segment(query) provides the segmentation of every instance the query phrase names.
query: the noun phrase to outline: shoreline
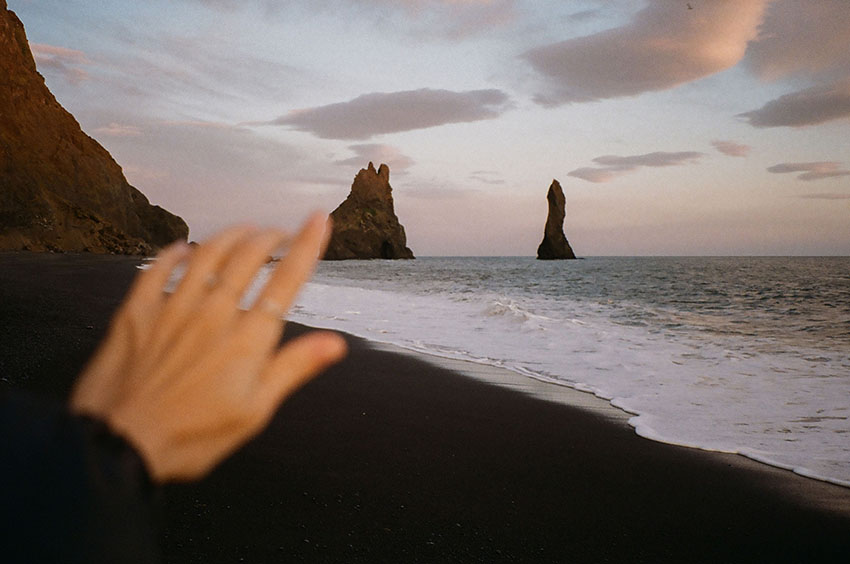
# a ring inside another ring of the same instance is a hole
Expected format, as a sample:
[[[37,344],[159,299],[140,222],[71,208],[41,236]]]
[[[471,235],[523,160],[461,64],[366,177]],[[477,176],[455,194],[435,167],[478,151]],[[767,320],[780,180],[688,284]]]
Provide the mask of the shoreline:
[[[413,355],[439,367],[454,371],[490,384],[504,387],[513,391],[556,403],[588,410],[608,418],[612,421],[625,423],[639,438],[654,442],[714,454],[740,457],[751,463],[790,473],[808,479],[847,489],[850,494],[850,482],[819,475],[804,468],[800,469],[743,452],[718,450],[665,439],[654,433],[644,434],[632,420],[641,414],[615,405],[611,401],[588,390],[583,390],[568,383],[520,372],[516,370],[472,360],[443,356],[437,353],[410,348],[389,342],[374,340],[362,335],[352,334],[356,338],[362,339],[378,350]],[[850,511],[850,498],[847,499],[844,510]],[[340,331],[332,328],[317,326],[314,328]]]
[[[850,558],[850,490],[743,458],[654,442],[637,436],[631,426],[582,407],[564,405],[480,381],[470,367],[444,366],[409,351],[391,350],[346,334],[351,350],[349,357],[290,397],[265,431],[199,483],[169,485],[165,489],[163,551],[167,562],[211,562],[300,560],[310,562],[756,562],[842,562]],[[0,254],[3,389],[20,388],[62,399],[106,328],[108,320],[136,272],[137,258],[82,255]],[[293,323],[288,326],[287,338],[308,329]],[[604,403],[588,393],[566,389]]]
[[[763,472],[768,475],[775,474],[778,479],[789,474],[801,479],[783,491],[783,495],[793,496],[800,502],[850,515],[850,485],[829,479],[797,472],[792,468],[786,467],[737,452],[726,452],[661,440],[641,435],[631,421],[635,414],[615,406],[611,402],[592,393],[574,388],[565,383],[551,382],[524,375],[510,369],[467,360],[444,357],[387,343],[374,341],[357,336],[374,349],[394,354],[411,355],[429,364],[490,385],[503,387],[512,391],[549,402],[587,411],[601,417],[610,423],[623,426],[643,440],[704,453],[710,456],[728,458],[729,463],[754,472]],[[812,486],[807,488],[807,483],[812,481],[827,487]],[[838,495],[834,487],[846,490],[846,495]]]

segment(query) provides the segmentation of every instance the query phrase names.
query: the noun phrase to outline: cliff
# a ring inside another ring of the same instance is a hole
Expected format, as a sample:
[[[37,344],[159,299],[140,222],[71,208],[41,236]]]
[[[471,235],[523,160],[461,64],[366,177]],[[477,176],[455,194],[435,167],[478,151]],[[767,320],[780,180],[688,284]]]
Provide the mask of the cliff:
[[[57,102],[38,72],[21,22],[13,12],[7,9],[6,0],[0,0],[0,250],[83,251],[125,254],[149,254],[173,240],[187,238],[189,228],[182,219],[157,206],[153,206],[143,194],[127,182],[120,167],[103,147],[83,132],[74,117]]]
[[[333,231],[324,260],[364,259],[414,259],[413,253],[406,245],[406,234],[394,211],[392,189],[389,183],[389,169],[386,164],[381,164],[377,172],[370,161],[367,169],[361,169],[355,178],[349,196],[330,214],[333,221]]]
[[[558,181],[554,179],[547,194],[548,206],[548,215],[545,227],[543,240],[537,249],[537,258],[542,260],[565,259],[575,259],[576,257],[566,238],[563,228],[566,212],[566,203],[564,194]]]

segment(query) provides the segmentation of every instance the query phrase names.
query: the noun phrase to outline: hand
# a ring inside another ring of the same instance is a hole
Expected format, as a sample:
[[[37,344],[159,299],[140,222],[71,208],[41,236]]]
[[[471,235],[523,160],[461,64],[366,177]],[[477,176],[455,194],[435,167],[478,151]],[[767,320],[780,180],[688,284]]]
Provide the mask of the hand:
[[[282,231],[236,227],[221,232],[194,250],[182,242],[164,250],[150,268],[139,275],[115,317],[106,338],[79,379],[71,399],[72,411],[102,419],[116,432],[128,439],[142,454],[155,481],[198,479],[268,424],[280,402],[316,374],[345,355],[345,342],[337,333],[312,332],[278,348],[284,325],[282,317],[311,273],[331,231],[324,217],[317,215],[311,218],[293,239],[288,253],[279,263],[255,304],[247,311],[238,310],[241,297],[267,259],[288,239]],[[185,276],[171,295],[163,291],[174,267],[187,259]]]

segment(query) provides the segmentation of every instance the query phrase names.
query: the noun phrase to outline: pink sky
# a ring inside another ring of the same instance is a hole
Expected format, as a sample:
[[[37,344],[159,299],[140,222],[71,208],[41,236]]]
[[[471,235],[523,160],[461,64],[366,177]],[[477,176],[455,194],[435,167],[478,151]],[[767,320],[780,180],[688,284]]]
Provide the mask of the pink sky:
[[[510,0],[338,0],[279,2],[260,0],[106,1],[8,0],[25,25],[40,72],[58,99],[124,168],[127,178],[153,201],[185,217],[195,239],[233,221],[292,225],[314,207],[330,211],[345,198],[355,173],[371,160],[389,164],[397,212],[416,255],[532,255],[543,233],[548,184],[557,177],[567,196],[566,234],[579,255],[689,254],[850,254],[850,9],[846,1],[747,0],[522,2]]]

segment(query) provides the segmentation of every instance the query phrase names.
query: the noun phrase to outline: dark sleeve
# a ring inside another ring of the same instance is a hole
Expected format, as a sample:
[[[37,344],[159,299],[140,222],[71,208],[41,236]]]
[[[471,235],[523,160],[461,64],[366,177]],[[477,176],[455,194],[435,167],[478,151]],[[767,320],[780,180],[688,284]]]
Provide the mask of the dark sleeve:
[[[115,435],[101,422],[88,418],[71,415],[64,407],[23,395],[0,396],[0,539],[0,560],[7,562],[93,562],[150,563],[159,562],[159,536],[156,525],[158,513],[157,490],[151,483],[143,461],[127,442]]]

